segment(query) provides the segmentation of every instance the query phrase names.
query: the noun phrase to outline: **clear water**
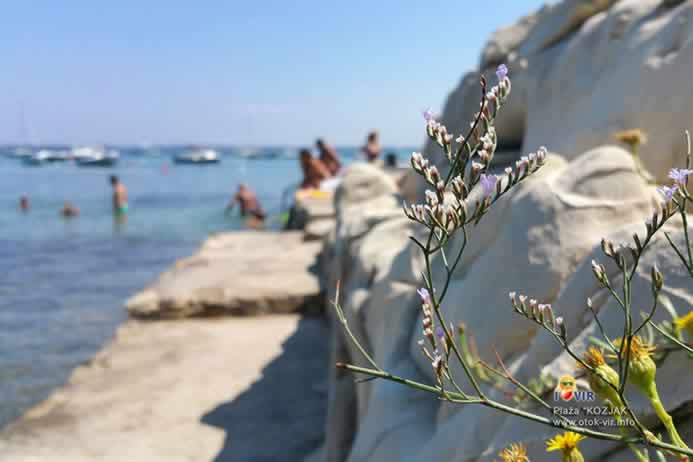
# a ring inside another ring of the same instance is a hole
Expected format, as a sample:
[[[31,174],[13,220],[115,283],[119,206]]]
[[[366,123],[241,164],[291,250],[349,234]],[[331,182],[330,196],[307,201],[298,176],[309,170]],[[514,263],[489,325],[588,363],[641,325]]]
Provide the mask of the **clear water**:
[[[179,147],[151,152],[121,151],[121,159],[116,168],[80,168],[68,163],[30,167],[0,154],[0,315],[0,427],[14,419],[66,381],[74,367],[87,360],[109,339],[126,316],[123,306],[125,299],[151,282],[176,259],[191,254],[210,232],[239,229],[243,224],[237,216],[224,216],[224,207],[240,181],[246,182],[257,192],[260,202],[270,215],[270,226],[278,227],[283,190],[300,179],[294,149],[281,150],[278,158],[262,160],[243,157],[249,150],[221,149],[222,163],[210,166],[175,166],[170,159]],[[111,211],[111,191],[108,179],[109,174],[117,174],[128,188],[130,209],[126,223],[115,223]],[[59,218],[59,211],[66,200],[79,207],[81,216],[67,221]],[[18,201],[21,194],[30,198],[30,213],[19,213]],[[341,153],[347,161],[353,160],[356,149],[342,149]],[[412,150],[400,149],[398,153],[402,160]]]

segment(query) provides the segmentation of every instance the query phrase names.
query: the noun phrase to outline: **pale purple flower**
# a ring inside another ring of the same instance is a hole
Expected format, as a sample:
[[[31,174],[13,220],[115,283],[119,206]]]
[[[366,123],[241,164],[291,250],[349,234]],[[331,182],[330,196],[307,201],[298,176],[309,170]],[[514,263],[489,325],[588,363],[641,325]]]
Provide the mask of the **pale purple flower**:
[[[429,304],[430,302],[430,295],[429,291],[425,288],[421,288],[417,290],[417,292],[421,299],[423,304]]]
[[[675,185],[670,187],[668,186],[661,186],[657,188],[657,191],[662,195],[666,202],[667,202],[671,201],[674,195],[678,190],[678,185]]]
[[[439,326],[438,326],[435,331],[436,336],[441,339],[445,336],[445,332],[443,328]]]
[[[480,182],[484,195],[488,196],[494,192],[496,186],[497,180],[496,175],[491,175],[481,174]]]
[[[506,65],[504,64],[500,64],[502,65],[499,65],[496,71],[496,75],[498,79],[498,81],[502,81],[506,78],[508,73],[508,69]]]
[[[433,120],[433,114],[431,109],[427,109],[427,110],[423,112],[423,116],[427,123]]]
[[[693,174],[693,169],[684,169],[672,168],[669,173],[669,178],[673,179],[676,183],[683,186],[686,184],[688,175]]]

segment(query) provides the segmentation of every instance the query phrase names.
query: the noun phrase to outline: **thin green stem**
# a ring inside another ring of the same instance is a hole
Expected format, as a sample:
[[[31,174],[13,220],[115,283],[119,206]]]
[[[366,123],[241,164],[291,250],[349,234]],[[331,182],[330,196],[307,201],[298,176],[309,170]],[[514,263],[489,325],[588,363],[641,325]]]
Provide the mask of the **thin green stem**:
[[[655,323],[650,320],[649,324],[662,335],[669,340],[688,352],[688,353],[693,354],[693,348],[692,348],[664,330]]]
[[[648,444],[661,449],[693,456],[693,450],[683,448],[657,440],[648,442],[644,437],[628,437],[611,433],[602,432],[577,426],[557,424],[554,420],[512,407],[490,399],[466,399],[456,393],[448,393],[452,402],[464,404],[479,404],[549,426],[575,432],[598,439],[619,442],[626,444]],[[351,371],[407,385],[417,389],[441,396],[440,388],[435,387],[393,375],[383,371],[369,369],[346,364],[337,363],[337,366]]]

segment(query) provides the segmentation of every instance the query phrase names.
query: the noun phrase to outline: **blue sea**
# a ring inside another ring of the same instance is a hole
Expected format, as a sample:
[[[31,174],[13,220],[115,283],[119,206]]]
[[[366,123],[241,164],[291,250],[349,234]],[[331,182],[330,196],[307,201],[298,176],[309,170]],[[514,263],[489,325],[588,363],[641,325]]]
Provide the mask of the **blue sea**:
[[[237,216],[225,216],[224,208],[240,181],[247,183],[257,192],[260,202],[270,215],[269,226],[279,229],[284,193],[300,180],[296,148],[217,148],[222,160],[220,164],[205,166],[173,165],[172,156],[181,151],[181,146],[153,149],[119,149],[121,157],[117,165],[111,168],[79,167],[69,162],[30,167],[0,151],[0,314],[0,427],[10,422],[31,406],[44,399],[67,380],[72,369],[92,357],[113,335],[117,326],[125,320],[124,300],[152,281],[177,259],[191,254],[211,232],[239,229],[243,224]],[[116,173],[129,190],[129,212],[126,223],[115,222],[111,212],[111,189],[107,178]],[[80,208],[80,216],[70,220],[63,220],[58,213],[66,200]],[[346,163],[356,160],[357,148],[338,149]],[[28,213],[19,212],[18,201],[23,194],[29,198],[31,208]],[[404,162],[411,149],[393,149]]]

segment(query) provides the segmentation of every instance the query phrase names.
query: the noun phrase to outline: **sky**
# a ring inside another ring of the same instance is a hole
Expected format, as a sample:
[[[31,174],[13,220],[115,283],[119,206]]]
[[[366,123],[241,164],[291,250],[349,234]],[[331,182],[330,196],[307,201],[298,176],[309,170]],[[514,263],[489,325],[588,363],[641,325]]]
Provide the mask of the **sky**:
[[[464,72],[476,68],[480,50],[493,31],[542,6],[543,0],[505,0],[478,2],[470,0],[428,2],[397,0],[370,1],[354,0],[340,2],[309,0],[222,1],[126,0],[103,2],[76,0],[39,0],[27,2],[17,0],[3,4],[3,24],[0,30],[0,143],[131,144],[160,144],[305,145],[320,136],[337,145],[360,145],[367,131],[377,128],[384,144],[392,146],[417,146],[423,139],[421,112],[426,109],[441,110],[448,93],[456,86]]]

